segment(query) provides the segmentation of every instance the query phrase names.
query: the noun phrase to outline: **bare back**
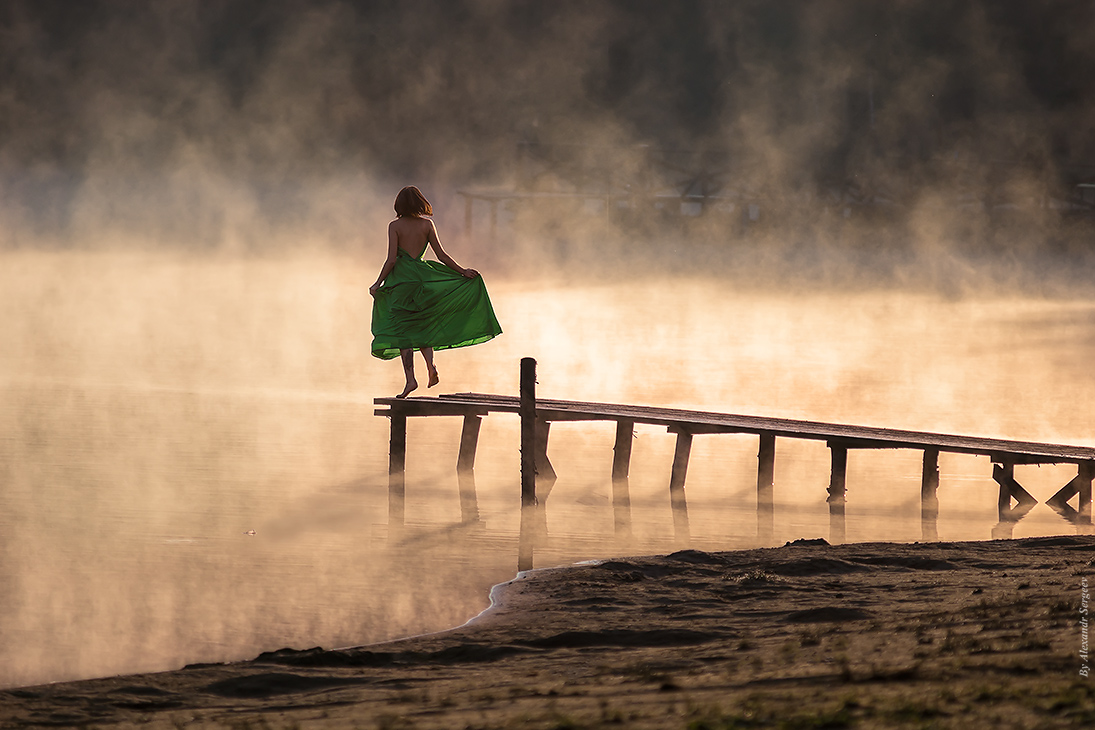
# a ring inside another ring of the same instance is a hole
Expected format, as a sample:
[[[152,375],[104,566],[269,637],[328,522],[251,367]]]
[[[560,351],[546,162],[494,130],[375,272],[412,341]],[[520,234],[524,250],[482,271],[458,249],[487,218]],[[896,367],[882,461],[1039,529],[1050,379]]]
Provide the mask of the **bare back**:
[[[419,258],[430,243],[436,243],[436,234],[434,225],[431,220],[425,218],[406,216],[395,219],[390,223],[389,228],[391,235],[395,237],[398,248],[415,258]]]

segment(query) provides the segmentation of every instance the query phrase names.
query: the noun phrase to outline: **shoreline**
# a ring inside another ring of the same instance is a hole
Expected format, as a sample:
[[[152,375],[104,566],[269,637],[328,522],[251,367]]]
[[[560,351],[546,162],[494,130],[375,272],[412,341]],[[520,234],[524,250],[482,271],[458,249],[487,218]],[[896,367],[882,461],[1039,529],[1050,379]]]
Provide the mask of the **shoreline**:
[[[968,727],[972,720],[1007,727],[1071,727],[1095,724],[1095,680],[1082,675],[1080,612],[1095,564],[1095,536],[1058,536],[982,542],[821,544],[809,542],[729,552],[679,551],[668,555],[610,559],[528,571],[491,589],[491,606],[465,624],[445,631],[346,649],[283,649],[234,664],[194,665],[170,672],[116,677],[0,691],[0,728],[140,724],[147,727],[545,727],[769,727],[787,723],[804,727],[909,726]]]

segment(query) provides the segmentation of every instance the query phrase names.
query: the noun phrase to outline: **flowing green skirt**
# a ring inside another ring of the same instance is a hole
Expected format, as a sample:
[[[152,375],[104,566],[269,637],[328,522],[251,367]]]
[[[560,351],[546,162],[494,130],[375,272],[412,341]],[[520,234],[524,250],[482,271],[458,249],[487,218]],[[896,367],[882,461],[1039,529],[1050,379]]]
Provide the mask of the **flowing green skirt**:
[[[394,267],[376,293],[372,313],[372,355],[382,359],[394,359],[402,349],[432,348],[438,350],[467,346],[486,342],[501,333],[501,328],[496,318],[482,276],[469,279],[439,262],[416,259],[400,250]]]

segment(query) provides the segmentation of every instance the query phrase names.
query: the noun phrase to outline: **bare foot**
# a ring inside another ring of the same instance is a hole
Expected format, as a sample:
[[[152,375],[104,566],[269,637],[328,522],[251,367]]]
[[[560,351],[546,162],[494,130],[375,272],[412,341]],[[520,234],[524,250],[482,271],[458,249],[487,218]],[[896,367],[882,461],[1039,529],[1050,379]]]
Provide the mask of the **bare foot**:
[[[399,399],[406,398],[408,394],[412,392],[417,389],[418,385],[417,381],[413,379],[408,381],[404,390],[402,393],[395,397]]]
[[[429,369],[429,376],[428,387],[431,388],[435,386],[439,383],[439,375],[436,367]]]

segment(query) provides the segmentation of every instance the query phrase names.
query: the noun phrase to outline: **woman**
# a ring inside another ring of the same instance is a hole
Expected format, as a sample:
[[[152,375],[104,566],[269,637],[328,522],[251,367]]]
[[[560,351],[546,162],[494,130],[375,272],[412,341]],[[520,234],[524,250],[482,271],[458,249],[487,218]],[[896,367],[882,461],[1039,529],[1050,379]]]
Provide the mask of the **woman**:
[[[369,290],[374,299],[372,317],[372,355],[382,359],[392,359],[398,354],[402,359],[406,380],[405,389],[396,398],[404,398],[418,387],[414,374],[413,351],[417,348],[422,354],[428,370],[428,388],[439,383],[439,375],[433,361],[433,351],[471,345],[486,342],[501,333],[483,281],[476,270],[463,268],[444,251],[432,220],[432,206],[417,187],[407,186],[399,192],[394,205],[397,216],[388,226],[388,255],[377,279]],[[439,262],[423,260],[426,249],[431,247]]]

